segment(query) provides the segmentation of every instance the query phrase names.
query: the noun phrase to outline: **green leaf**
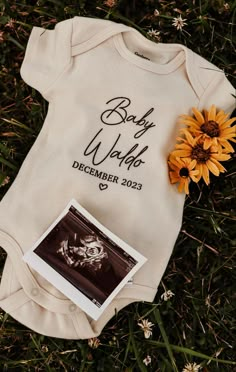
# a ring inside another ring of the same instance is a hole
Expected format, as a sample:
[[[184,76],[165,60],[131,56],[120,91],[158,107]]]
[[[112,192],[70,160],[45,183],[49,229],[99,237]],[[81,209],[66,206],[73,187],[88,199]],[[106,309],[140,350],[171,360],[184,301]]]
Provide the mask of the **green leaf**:
[[[192,356],[202,358],[200,359],[205,359],[209,361],[213,361],[218,363],[222,363],[232,365],[236,365],[236,362],[232,361],[215,358],[207,355],[200,352],[198,352],[188,348],[175,345],[169,344],[170,348],[175,351],[178,352],[185,353]],[[147,342],[151,345],[162,348],[166,348],[166,344],[164,343],[152,340],[148,340]]]

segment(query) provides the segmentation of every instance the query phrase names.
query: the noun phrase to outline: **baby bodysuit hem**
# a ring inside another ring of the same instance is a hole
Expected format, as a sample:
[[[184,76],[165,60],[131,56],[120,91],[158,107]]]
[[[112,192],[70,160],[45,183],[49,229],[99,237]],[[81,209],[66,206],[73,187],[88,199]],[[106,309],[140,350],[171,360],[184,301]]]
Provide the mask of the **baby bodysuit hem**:
[[[11,261],[12,267],[20,281],[22,288],[15,292],[3,295],[0,290],[0,305],[3,310],[14,318],[35,331],[47,336],[60,337],[60,334],[56,330],[51,334],[40,322],[39,327],[33,325],[38,323],[36,321],[31,324],[28,318],[30,313],[30,319],[34,318],[31,310],[37,307],[37,311],[43,311],[49,314],[55,313],[61,319],[67,317],[73,324],[75,330],[75,334],[66,335],[62,338],[77,339],[82,339],[97,336],[108,321],[114,316],[116,311],[118,311],[132,302],[143,301],[152,302],[156,293],[156,288],[135,284],[129,284],[123,288],[97,321],[98,322],[91,321],[87,318],[86,314],[69,299],[59,299],[40,286],[34,278],[28,266],[22,259],[22,250],[19,244],[7,233],[0,230],[0,245],[7,253]],[[29,310],[25,309],[28,305]],[[24,308],[24,312],[20,310]],[[93,329],[95,326],[96,330]]]

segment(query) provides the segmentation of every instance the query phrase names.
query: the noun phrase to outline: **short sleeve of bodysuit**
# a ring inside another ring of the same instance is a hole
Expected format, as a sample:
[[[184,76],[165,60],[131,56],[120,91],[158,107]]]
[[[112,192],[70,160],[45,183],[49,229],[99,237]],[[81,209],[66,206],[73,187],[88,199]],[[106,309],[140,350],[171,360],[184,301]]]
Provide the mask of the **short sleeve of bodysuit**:
[[[195,54],[196,75],[195,76],[196,80],[199,85],[200,89],[199,100],[199,109],[207,109],[213,104],[215,104],[217,108],[225,111],[230,114],[231,114],[236,107],[236,99],[235,97],[236,93],[235,89],[229,81],[225,74],[223,70],[220,69],[211,63],[199,56],[200,55]]]
[[[43,95],[46,90],[59,78],[70,61],[71,55],[72,20],[67,20],[59,23],[51,30],[38,27],[33,27],[28,41],[24,59],[21,68],[20,72],[23,79],[26,83],[37,90]]]

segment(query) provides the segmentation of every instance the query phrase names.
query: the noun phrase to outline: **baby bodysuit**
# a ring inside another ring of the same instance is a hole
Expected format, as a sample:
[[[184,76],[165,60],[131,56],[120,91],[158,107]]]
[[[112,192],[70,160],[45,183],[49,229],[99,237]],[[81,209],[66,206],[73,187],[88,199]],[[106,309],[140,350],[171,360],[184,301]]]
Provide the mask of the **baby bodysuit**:
[[[37,138],[21,167],[14,182],[0,203],[0,245],[7,253],[0,289],[0,306],[15,319],[35,331],[45,335],[69,339],[82,339],[98,336],[106,324],[116,312],[135,301],[153,301],[161,278],[165,270],[181,226],[184,198],[169,181],[167,159],[175,144],[178,131],[177,122],[179,114],[190,114],[193,106],[203,109],[213,104],[230,113],[235,106],[234,89],[221,70],[181,44],[153,43],[133,28],[110,21],[83,17],[75,17],[56,24],[55,30],[45,30],[39,27],[33,27],[21,69],[21,76],[26,83],[40,92],[49,103],[47,115]],[[22,257],[53,222],[71,199],[75,199],[107,228],[146,257],[147,261],[133,277],[133,284],[126,284],[97,321],[93,320],[23,261]]]

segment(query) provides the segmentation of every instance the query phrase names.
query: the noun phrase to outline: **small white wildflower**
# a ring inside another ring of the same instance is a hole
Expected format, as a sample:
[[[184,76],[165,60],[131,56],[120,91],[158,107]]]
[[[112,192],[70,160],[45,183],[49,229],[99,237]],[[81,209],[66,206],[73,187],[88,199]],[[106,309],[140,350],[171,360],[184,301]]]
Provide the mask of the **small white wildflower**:
[[[230,5],[228,3],[224,3],[224,5],[223,6],[226,11],[230,9]]]
[[[142,329],[144,333],[145,338],[149,338],[152,334],[152,327],[155,325],[147,320],[149,319],[142,319],[138,324]]]
[[[149,37],[159,40],[160,38],[160,31],[159,31],[152,29],[148,31],[147,34]]]
[[[1,44],[4,40],[4,32],[2,31],[0,31],[0,42]]]
[[[205,304],[209,309],[211,306],[211,300],[210,295],[208,295],[205,300]]]
[[[143,358],[143,362],[146,366],[150,364],[151,362],[151,358],[148,354],[144,360]]]
[[[100,340],[96,337],[88,339],[88,344],[91,348],[95,349],[98,348],[99,344],[100,346]]]
[[[176,27],[178,31],[179,30],[183,30],[181,29],[186,25],[188,24],[185,21],[188,19],[182,19],[182,17],[180,14],[178,17],[174,17],[172,23],[172,25]]]
[[[156,16],[156,17],[160,15],[160,13],[156,8],[154,11],[154,16]]]
[[[44,353],[47,353],[48,352],[48,348],[47,345],[42,345],[42,347],[41,348]]]
[[[7,176],[0,185],[0,187],[2,187],[9,183],[10,182],[10,178],[11,177]]]
[[[118,341],[117,342],[117,338],[118,337],[114,336],[113,335],[112,340],[109,341],[109,345],[112,346],[117,345]]]
[[[175,295],[171,290],[169,290],[165,291],[161,296],[161,299],[165,301],[167,301],[172,297]]]
[[[15,25],[15,20],[11,18],[8,22],[8,23],[5,24],[5,27],[9,27],[10,29],[14,29]]]
[[[188,363],[185,365],[183,370],[181,371],[184,372],[198,372],[201,367],[202,366],[198,365],[194,362],[195,363]]]

